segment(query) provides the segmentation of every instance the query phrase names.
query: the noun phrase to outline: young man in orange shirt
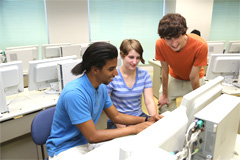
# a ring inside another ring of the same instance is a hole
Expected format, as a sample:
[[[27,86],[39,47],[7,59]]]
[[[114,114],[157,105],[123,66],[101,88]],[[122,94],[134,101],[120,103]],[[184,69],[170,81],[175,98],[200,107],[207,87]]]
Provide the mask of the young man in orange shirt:
[[[161,62],[162,70],[162,84],[159,91],[160,95],[158,102],[160,114],[166,111],[173,111],[176,107],[176,98],[183,96],[188,93],[204,84],[204,71],[203,66],[207,66],[207,57],[208,49],[207,42],[199,36],[195,34],[186,34],[187,28],[186,21],[184,17],[179,14],[167,14],[160,20],[158,28],[158,33],[160,37],[156,43],[156,53],[155,58]]]

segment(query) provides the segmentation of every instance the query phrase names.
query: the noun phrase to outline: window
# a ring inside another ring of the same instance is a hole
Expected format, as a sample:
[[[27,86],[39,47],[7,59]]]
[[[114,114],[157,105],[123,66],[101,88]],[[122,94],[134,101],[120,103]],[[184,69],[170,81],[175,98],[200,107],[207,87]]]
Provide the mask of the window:
[[[114,45],[119,49],[121,42],[125,39],[130,39],[130,38],[139,40],[144,50],[143,56],[145,60],[145,63],[148,63],[148,59],[152,59],[155,58],[155,45],[156,41],[159,37],[158,33],[157,35],[158,24],[160,20],[163,16],[163,0],[130,0],[132,1],[124,0],[106,0],[102,1],[94,0],[89,0],[90,20],[90,31],[91,41],[104,40],[110,40],[110,43]]]

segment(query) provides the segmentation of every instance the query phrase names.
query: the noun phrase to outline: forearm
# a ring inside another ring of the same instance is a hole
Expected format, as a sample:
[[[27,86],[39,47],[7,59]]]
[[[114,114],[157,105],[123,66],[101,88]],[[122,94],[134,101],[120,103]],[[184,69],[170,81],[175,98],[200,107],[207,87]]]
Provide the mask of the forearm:
[[[137,134],[138,132],[136,126],[131,126],[127,127],[114,129],[98,130],[97,129],[95,133],[92,137],[91,135],[92,138],[88,140],[90,144],[91,143],[97,143],[105,141],[111,140],[115,138],[126,136],[132,134]]]
[[[118,115],[113,119],[109,118],[114,122],[112,123],[118,124],[131,125],[140,123],[145,121],[145,117],[134,116],[120,113],[118,113]]]
[[[197,67],[193,66],[190,74],[189,79],[190,79],[193,90],[194,90],[200,87],[199,78],[199,74],[201,67]]]
[[[155,103],[154,102],[150,104],[145,105],[147,106],[147,108],[149,115],[153,115],[157,114],[157,111]]]
[[[167,97],[168,95],[168,73],[166,70],[165,72],[163,68],[162,70],[162,85],[163,93],[162,94]]]
[[[190,79],[193,90],[194,90],[200,87],[199,78],[198,76],[195,77]]]

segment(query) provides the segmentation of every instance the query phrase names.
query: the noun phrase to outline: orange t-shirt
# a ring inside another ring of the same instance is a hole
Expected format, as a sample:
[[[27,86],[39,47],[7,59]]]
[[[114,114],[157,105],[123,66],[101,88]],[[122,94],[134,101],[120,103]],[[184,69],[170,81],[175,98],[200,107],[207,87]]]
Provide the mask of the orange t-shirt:
[[[160,61],[165,61],[168,63],[169,67],[169,74],[173,77],[177,79],[184,80],[190,80],[189,77],[192,67],[193,66],[206,66],[207,64],[207,59],[208,49],[207,42],[203,39],[197,35],[193,34],[187,34],[188,38],[186,45],[182,48],[180,52],[173,51],[165,42],[162,38],[158,39],[156,42],[156,51],[155,58]],[[204,77],[204,71],[203,67],[202,67],[199,73],[199,78],[200,78]]]

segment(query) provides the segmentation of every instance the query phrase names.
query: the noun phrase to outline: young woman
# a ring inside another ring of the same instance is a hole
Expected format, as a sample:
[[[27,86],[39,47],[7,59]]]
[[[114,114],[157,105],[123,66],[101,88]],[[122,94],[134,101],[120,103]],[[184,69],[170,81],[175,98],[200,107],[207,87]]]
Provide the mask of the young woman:
[[[123,61],[123,65],[119,68],[117,68],[118,74],[107,86],[108,92],[110,94],[112,102],[119,112],[126,114],[137,116],[146,117],[146,121],[148,116],[142,110],[141,98],[143,93],[145,104],[149,114],[153,115],[157,114],[157,111],[153,97],[152,81],[148,71],[137,67],[140,61],[144,64],[143,53],[143,49],[139,41],[134,39],[126,39],[121,43],[120,50],[120,54]],[[107,128],[110,129],[125,127],[125,125],[118,124],[114,124],[110,119],[107,123]]]

